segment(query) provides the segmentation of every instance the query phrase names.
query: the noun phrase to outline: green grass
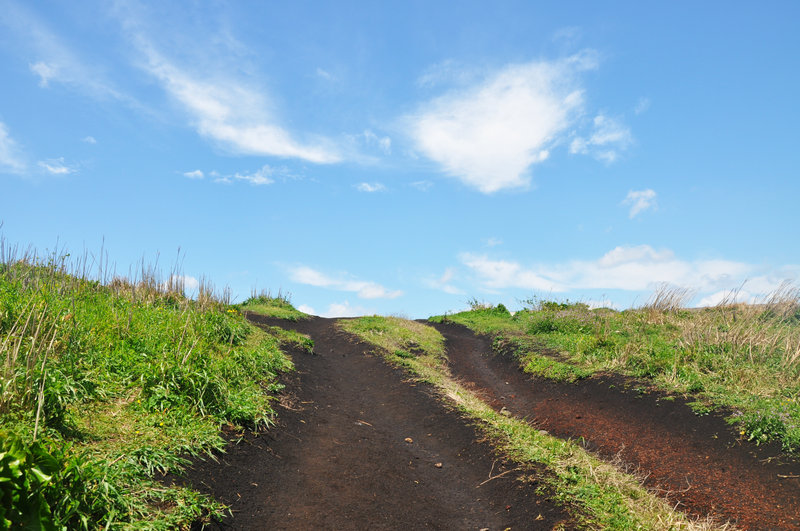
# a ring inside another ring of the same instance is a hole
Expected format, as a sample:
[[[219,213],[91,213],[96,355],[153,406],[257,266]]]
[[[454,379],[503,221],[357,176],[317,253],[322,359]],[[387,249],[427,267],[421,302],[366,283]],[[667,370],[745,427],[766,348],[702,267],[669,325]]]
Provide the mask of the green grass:
[[[707,529],[713,526],[708,522],[691,521],[664,501],[647,491],[637,478],[583,450],[576,442],[557,439],[519,419],[498,413],[450,376],[446,363],[443,338],[436,330],[418,323],[392,317],[373,317],[339,321],[341,329],[376,347],[391,363],[404,367],[420,379],[433,385],[446,400],[476,422],[500,449],[519,462],[544,466],[551,474],[536,476],[547,483],[551,494],[566,506],[573,509],[574,515],[584,528],[623,529]]]
[[[780,441],[787,451],[800,452],[800,300],[796,289],[785,285],[761,305],[725,304],[712,308],[688,310],[681,307],[688,293],[684,290],[658,290],[646,307],[630,310],[590,309],[585,304],[547,301],[530,301],[527,308],[513,315],[490,307],[477,307],[467,312],[431,318],[436,321],[447,320],[463,324],[480,333],[492,336],[497,346],[516,355],[524,368],[541,376],[563,380],[581,378],[600,371],[613,371],[638,378],[663,391],[694,396],[709,408],[726,408],[731,411],[730,422],[738,425],[741,437],[755,442]]]
[[[238,310],[256,313],[266,316],[293,321],[308,319],[308,315],[298,310],[292,306],[289,296],[279,292],[277,296],[273,296],[268,292],[262,292],[259,294],[254,294],[244,302],[236,307],[240,309]]]
[[[257,329],[246,322],[238,308],[224,304],[208,290],[202,290],[196,301],[188,300],[174,284],[161,282],[147,270],[137,282],[117,278],[104,282],[89,280],[85,274],[69,274],[65,259],[38,260],[30,258],[0,263],[0,498],[0,528],[19,525],[68,529],[125,528],[168,529],[187,527],[190,522],[220,516],[225,508],[191,489],[164,486],[156,480],[160,473],[180,470],[188,458],[204,455],[223,446],[219,428],[224,424],[253,429],[269,426],[274,419],[273,395],[281,389],[277,375],[294,367],[281,350],[281,344],[293,343],[311,349],[311,341],[296,334]]]

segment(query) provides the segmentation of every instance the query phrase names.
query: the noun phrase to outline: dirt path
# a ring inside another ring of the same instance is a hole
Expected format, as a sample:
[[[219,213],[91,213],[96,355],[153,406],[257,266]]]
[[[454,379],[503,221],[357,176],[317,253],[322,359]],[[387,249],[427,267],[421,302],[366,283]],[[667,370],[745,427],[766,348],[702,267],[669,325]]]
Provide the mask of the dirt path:
[[[426,385],[408,383],[403,372],[396,370],[335,329],[333,320],[315,319],[297,324],[251,316],[256,323],[291,327],[310,335],[315,342],[315,354],[295,353],[296,377],[286,388],[294,394],[289,409],[279,407],[279,425],[259,437],[247,437],[229,448],[218,463],[202,461],[188,472],[188,482],[231,506],[234,516],[216,527],[227,529],[507,529],[550,529],[560,522],[571,528],[569,516],[561,509],[535,493],[537,483],[516,481],[519,471],[485,481],[506,471],[508,465],[498,458],[487,443],[478,442],[476,430],[455,413],[446,409]]]
[[[668,491],[668,497],[689,512],[699,515],[711,514],[747,529],[800,529],[800,467],[797,462],[782,459],[776,449],[757,448],[737,440],[732,430],[721,417],[713,415],[698,417],[682,400],[666,401],[653,394],[626,390],[624,379],[610,377],[592,378],[573,384],[561,384],[534,378],[520,371],[515,359],[491,354],[491,343],[486,337],[477,337],[465,327],[453,324],[434,325],[446,337],[451,369],[455,376],[469,383],[495,408],[505,407],[515,415],[525,417],[558,437],[585,438],[588,445],[608,457],[617,454],[648,476],[647,485]]]

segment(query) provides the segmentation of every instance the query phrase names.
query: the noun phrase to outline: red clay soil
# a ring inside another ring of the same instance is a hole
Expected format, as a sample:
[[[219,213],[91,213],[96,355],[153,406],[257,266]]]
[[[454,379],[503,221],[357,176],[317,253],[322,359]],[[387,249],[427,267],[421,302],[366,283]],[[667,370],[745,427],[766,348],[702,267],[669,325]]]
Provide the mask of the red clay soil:
[[[700,516],[712,515],[720,521],[729,521],[746,530],[800,529],[800,468],[797,461],[781,454],[777,447],[757,447],[738,439],[735,430],[718,414],[697,416],[680,396],[668,401],[661,393],[637,391],[631,381],[614,375],[601,375],[570,384],[558,383],[523,373],[513,356],[492,354],[490,339],[482,336],[477,337],[465,327],[451,323],[433,325],[445,336],[452,373],[481,393],[488,402],[498,409],[505,407],[516,416],[523,417],[554,435],[565,438],[584,439],[587,446],[605,457],[620,456],[623,461],[647,476],[646,485],[662,493],[688,513]]]
[[[290,327],[310,335],[315,343],[315,354],[296,352],[292,355],[297,371],[287,383],[288,395],[278,408],[278,424],[262,434],[245,436],[214,461],[198,461],[181,480],[231,506],[233,516],[209,526],[213,529],[492,529],[550,529],[559,524],[572,529],[575,523],[565,510],[537,493],[536,472],[518,470],[496,454],[489,444],[480,440],[479,432],[456,413],[446,408],[427,385],[405,381],[408,377],[336,329],[334,320],[320,319],[291,323],[250,315],[256,324]]]

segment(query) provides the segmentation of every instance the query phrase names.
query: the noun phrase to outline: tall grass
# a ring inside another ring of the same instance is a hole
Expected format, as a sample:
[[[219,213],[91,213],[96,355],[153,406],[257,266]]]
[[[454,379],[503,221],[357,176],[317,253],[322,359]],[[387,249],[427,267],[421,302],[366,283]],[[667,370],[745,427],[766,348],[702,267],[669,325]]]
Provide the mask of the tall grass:
[[[685,307],[694,292],[688,289],[661,285],[643,307],[619,312],[608,309],[591,309],[584,304],[538,301],[513,316],[488,308],[447,316],[480,332],[495,335],[497,347],[516,352],[527,370],[543,376],[567,380],[583,377],[595,371],[611,370],[646,379],[666,390],[698,394],[703,410],[716,406],[725,406],[733,410],[733,421],[741,423],[741,436],[759,443],[778,439],[789,450],[800,450],[800,289],[789,283],[785,283],[763,299],[750,304],[737,303],[735,291],[715,307],[691,309]],[[553,350],[543,354],[543,345]]]
[[[273,421],[272,394],[280,388],[276,375],[293,367],[279,349],[282,340],[249,325],[230,302],[230,291],[216,292],[210,282],[202,281],[195,300],[186,297],[180,273],[174,268],[164,280],[155,266],[139,265],[128,279],[114,273],[104,253],[73,258],[62,252],[40,257],[30,249],[9,246],[0,238],[0,437],[5,441],[0,456],[0,528],[17,525],[76,528],[142,526],[169,529],[220,510],[218,504],[186,489],[160,486],[152,480],[157,473],[182,467],[185,457],[221,447],[220,424],[229,424],[253,428],[267,426]],[[106,506],[114,511],[90,509]]]

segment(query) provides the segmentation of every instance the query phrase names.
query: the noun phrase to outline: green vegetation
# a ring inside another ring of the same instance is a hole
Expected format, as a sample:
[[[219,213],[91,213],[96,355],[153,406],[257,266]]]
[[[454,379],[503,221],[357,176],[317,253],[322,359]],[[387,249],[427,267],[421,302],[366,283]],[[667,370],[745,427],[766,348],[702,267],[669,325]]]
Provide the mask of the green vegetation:
[[[787,451],[800,451],[800,291],[786,283],[762,304],[750,305],[724,301],[716,307],[690,310],[684,308],[684,303],[690,294],[687,290],[660,288],[645,307],[618,312],[607,308],[591,309],[586,304],[533,300],[526,301],[526,308],[512,316],[506,310],[476,304],[471,311],[432,318],[438,322],[445,319],[464,324],[477,332],[493,336],[496,350],[517,356],[524,369],[541,376],[562,380],[573,380],[600,371],[614,371],[642,379],[662,390],[696,396],[701,412],[707,414],[711,408],[725,407],[734,412],[729,421],[739,424],[741,437],[758,443],[779,440]]]
[[[522,420],[500,414],[486,404],[475,394],[450,377],[444,356],[443,338],[436,330],[418,323],[391,317],[364,317],[359,319],[339,321],[339,326],[344,330],[375,346],[390,362],[405,368],[422,380],[432,384],[453,405],[477,422],[478,426],[494,441],[497,447],[519,462],[542,465],[552,473],[547,477],[536,476],[547,482],[554,495],[566,505],[576,508],[581,513],[576,515],[586,528],[621,529],[704,529],[712,527],[711,523],[689,521],[683,514],[672,509],[669,504],[647,491],[638,479],[599,459],[584,450],[574,441],[564,441],[539,430]],[[483,313],[510,319],[509,313],[485,308]]]
[[[265,316],[283,319],[293,321],[308,319],[308,315],[294,308],[291,303],[288,295],[283,294],[279,292],[277,296],[272,296],[268,291],[259,293],[252,293],[250,297],[243,303],[237,306],[240,311],[254,312]]]
[[[143,270],[139,282],[117,278],[102,282],[88,279],[86,274],[69,274],[65,256],[44,261],[29,257],[14,260],[0,244],[0,396],[0,528],[72,529],[125,528],[169,529],[186,526],[193,521],[222,516],[225,507],[190,489],[158,483],[157,474],[180,469],[191,458],[224,446],[219,427],[224,424],[255,429],[269,425],[273,420],[272,395],[281,388],[276,375],[293,367],[280,350],[281,343],[294,342],[311,349],[308,338],[266,332],[248,324],[237,308],[225,304],[203,285],[195,301],[187,299],[175,279],[161,283],[151,270]]]

